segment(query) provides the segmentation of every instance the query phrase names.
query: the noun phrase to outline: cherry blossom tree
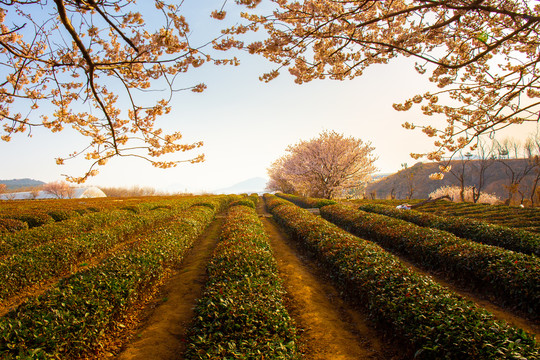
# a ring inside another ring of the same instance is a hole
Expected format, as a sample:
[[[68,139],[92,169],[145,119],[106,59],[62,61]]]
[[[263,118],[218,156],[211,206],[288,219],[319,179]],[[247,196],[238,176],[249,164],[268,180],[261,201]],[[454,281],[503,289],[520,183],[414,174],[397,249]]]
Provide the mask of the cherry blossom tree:
[[[72,198],[74,194],[74,188],[70,186],[67,182],[61,181],[54,181],[56,182],[51,182],[43,185],[42,189],[43,191],[52,195],[59,199],[65,199]]]
[[[237,64],[237,59],[214,59],[202,50],[212,42],[198,46],[191,44],[189,37],[190,27],[181,12],[182,2],[168,2],[164,0],[154,0],[137,3],[133,0],[0,0],[0,74],[0,111],[1,139],[9,142],[16,133],[31,134],[32,128],[39,126],[58,132],[69,126],[88,139],[88,143],[67,156],[56,158],[57,164],[64,164],[65,160],[80,156],[90,161],[89,170],[81,177],[68,176],[67,180],[80,183],[97,173],[97,168],[113,157],[132,156],[148,160],[156,167],[167,168],[182,162],[199,162],[205,160],[202,154],[187,159],[170,161],[157,159],[166,154],[189,151],[201,147],[203,142],[181,144],[181,132],[166,134],[154,124],[159,117],[171,111],[170,103],[172,95],[179,90],[203,91],[206,86],[202,84],[177,85],[179,75],[210,61],[216,64]],[[140,10],[144,4],[144,15]]]
[[[250,23],[228,29],[231,37],[262,27],[268,34],[267,40],[240,45],[252,54],[260,54],[278,65],[275,69],[261,76],[262,80],[269,81],[278,76],[281,70],[288,69],[299,84],[325,78],[340,80],[351,79],[362,75],[367,68],[375,64],[385,64],[398,57],[411,57],[416,59],[415,70],[422,74],[430,74],[429,80],[438,86],[439,90],[417,95],[393,106],[397,111],[405,111],[420,105],[427,124],[403,124],[408,129],[420,128],[427,135],[435,138],[433,151],[425,154],[411,154],[415,159],[427,154],[428,159],[441,160],[443,154],[454,153],[469,146],[472,152],[479,135],[491,134],[509,126],[540,121],[540,47],[540,2],[523,0],[309,0],[300,2],[292,0],[272,0],[277,8],[272,14],[262,15],[251,12],[243,15]],[[446,119],[446,125],[441,128],[428,123],[431,116]],[[257,5],[255,1],[244,1],[251,6]]]
[[[35,187],[30,190],[28,195],[28,199],[33,200],[37,199],[41,190],[41,188],[39,187]]]
[[[376,171],[374,164],[376,159],[372,154],[373,148],[370,143],[364,144],[362,140],[352,137],[346,137],[333,131],[324,131],[316,138],[289,146],[286,150],[287,154],[275,161],[268,170],[270,179],[269,186],[270,190],[276,190],[308,196],[327,198],[332,198],[342,195],[348,190],[359,186],[370,178],[371,174]]]
[[[285,155],[274,162],[268,170],[269,180],[267,184],[267,189],[271,191],[278,191],[291,194],[296,192],[295,186],[288,179],[285,174],[285,165],[290,160],[290,156]]]

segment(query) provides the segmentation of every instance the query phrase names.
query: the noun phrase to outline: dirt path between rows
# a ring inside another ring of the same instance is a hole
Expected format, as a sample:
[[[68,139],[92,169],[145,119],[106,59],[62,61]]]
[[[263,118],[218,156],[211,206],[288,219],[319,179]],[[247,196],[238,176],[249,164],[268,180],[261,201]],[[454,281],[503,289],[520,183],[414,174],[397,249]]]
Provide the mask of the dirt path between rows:
[[[390,344],[383,341],[381,335],[371,327],[364,314],[354,308],[354,306],[343,300],[339,291],[329,281],[326,274],[306,255],[302,251],[276,224],[269,214],[264,209],[264,204],[261,199],[257,209],[269,238],[278,266],[279,273],[284,282],[284,287],[287,293],[286,307],[295,321],[300,335],[300,349],[306,360],[328,360],[401,359]]]
[[[218,241],[223,218],[219,216],[196,242],[190,252],[184,259],[180,269],[170,278],[166,281],[158,296],[153,309],[136,333],[131,343],[117,356],[116,360],[132,360],[137,359],[168,360],[177,359],[186,351],[186,335],[190,324],[194,316],[194,307],[202,292],[203,287],[206,282],[206,266]]]

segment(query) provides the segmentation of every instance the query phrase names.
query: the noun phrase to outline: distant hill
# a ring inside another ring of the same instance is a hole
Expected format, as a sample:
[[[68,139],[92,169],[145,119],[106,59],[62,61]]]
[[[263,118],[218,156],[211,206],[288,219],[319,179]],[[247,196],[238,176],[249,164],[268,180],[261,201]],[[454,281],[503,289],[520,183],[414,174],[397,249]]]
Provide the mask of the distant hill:
[[[442,180],[433,180],[429,179],[429,175],[433,173],[439,172],[439,165],[444,163],[418,163],[413,166],[368,184],[366,191],[368,195],[374,192],[376,193],[376,198],[381,199],[389,198],[392,191],[394,192],[396,198],[403,199],[407,197],[411,175],[414,191],[412,198],[417,199],[424,199],[428,197],[430,193],[440,187],[450,185],[459,185],[459,181],[451,174],[448,172]],[[507,198],[508,192],[504,185],[509,184],[509,170],[499,161],[495,160],[485,173],[485,185],[482,192],[494,194],[503,200]],[[465,186],[472,186],[478,184],[478,169],[480,164],[480,160],[452,160],[450,164],[454,173],[459,174],[462,166],[464,166],[465,182]],[[522,171],[526,165],[528,160],[524,159],[510,159],[505,161],[516,172]],[[525,193],[530,192],[529,188],[532,182],[532,176],[536,174],[533,170],[529,176],[525,178],[519,189]]]
[[[247,194],[256,193],[260,193],[260,194],[265,192],[266,184],[268,181],[267,179],[259,177],[255,177],[250,179],[249,179],[233,185],[229,187],[220,189],[213,191],[213,193],[218,194],[236,194],[249,193]]]
[[[27,188],[40,186],[45,184],[45,182],[28,178],[24,178],[22,179],[0,180],[0,184],[4,184],[6,185],[8,190],[15,190],[23,188]]]

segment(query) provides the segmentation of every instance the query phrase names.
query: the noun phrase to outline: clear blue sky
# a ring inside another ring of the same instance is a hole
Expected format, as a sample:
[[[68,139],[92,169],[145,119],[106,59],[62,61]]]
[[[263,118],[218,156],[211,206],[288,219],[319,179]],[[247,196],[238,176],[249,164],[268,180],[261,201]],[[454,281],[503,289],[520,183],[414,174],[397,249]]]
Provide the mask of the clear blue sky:
[[[287,145],[315,137],[324,130],[333,130],[371,142],[379,159],[375,162],[381,173],[398,171],[402,163],[415,164],[409,153],[426,151],[432,149],[432,140],[418,131],[405,130],[400,125],[406,121],[417,123],[422,114],[418,111],[400,112],[394,111],[391,105],[428,90],[431,85],[413,70],[414,61],[405,59],[386,65],[370,67],[361,78],[343,82],[327,80],[298,85],[293,82],[293,78],[286,73],[268,84],[260,82],[257,77],[274,66],[262,58],[249,55],[240,55],[242,64],[238,67],[218,67],[206,65],[179,78],[189,86],[204,81],[209,88],[201,94],[183,92],[176,94],[172,105],[173,111],[157,123],[167,131],[182,131],[186,142],[203,140],[206,145],[202,148],[207,160],[198,164],[183,164],[168,170],[157,169],[142,160],[123,158],[113,160],[100,169],[100,174],[87,182],[92,185],[119,186],[139,185],[177,191],[210,191],[228,186],[252,177],[266,177],[266,167],[283,154]],[[2,161],[0,179],[7,179],[28,177],[48,182],[62,179],[61,173],[80,176],[88,164],[84,161],[69,161],[63,166],[56,166],[54,159],[79,148],[84,139],[68,130],[53,134],[43,129],[33,129],[31,139],[24,135],[15,136],[10,143],[0,142]],[[210,11],[221,7],[222,1],[187,0],[184,5],[193,33],[193,41],[206,39],[216,34],[221,23],[209,18]],[[508,135],[523,139],[534,130],[533,126],[519,128]],[[235,8],[231,3],[226,9],[233,13]]]

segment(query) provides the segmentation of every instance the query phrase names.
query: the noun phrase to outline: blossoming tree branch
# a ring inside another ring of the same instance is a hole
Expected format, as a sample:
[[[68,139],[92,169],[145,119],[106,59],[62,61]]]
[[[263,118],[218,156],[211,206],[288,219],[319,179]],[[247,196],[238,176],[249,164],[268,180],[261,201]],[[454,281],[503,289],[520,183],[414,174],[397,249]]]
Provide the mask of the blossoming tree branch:
[[[181,133],[166,134],[155,125],[159,116],[169,113],[171,97],[178,90],[204,91],[205,84],[178,85],[179,75],[206,62],[238,65],[237,58],[216,60],[205,52],[207,45],[219,50],[239,48],[261,55],[278,65],[275,69],[261,77],[265,82],[275,78],[282,69],[288,69],[299,84],[324,78],[340,80],[358,77],[372,64],[385,64],[398,57],[416,58],[415,70],[429,77],[439,90],[417,95],[393,106],[401,112],[419,105],[428,123],[403,124],[408,129],[418,128],[435,139],[433,152],[411,155],[438,160],[446,153],[455,153],[467,147],[475,147],[478,136],[496,132],[507,127],[540,120],[539,39],[540,2],[524,0],[307,0],[300,2],[285,0],[266,0],[276,7],[272,14],[260,14],[254,9],[262,0],[235,0],[249,9],[242,16],[248,21],[225,30],[221,36],[196,47],[189,42],[189,26],[182,12],[182,3],[152,0],[154,13],[145,9],[144,17],[134,0],[0,0],[0,112],[1,138],[7,142],[17,133],[30,133],[33,127],[44,126],[55,132],[70,126],[89,140],[85,147],[57,160],[58,165],[71,158],[82,156],[90,161],[89,169],[83,176],[67,178],[75,182],[83,182],[112,157],[123,156],[140,157],[163,169],[183,161],[194,162],[203,161],[202,155],[179,161],[166,161],[160,156],[199,148],[203,142],[181,144]],[[243,43],[241,35],[264,28],[260,40]],[[221,8],[211,13],[214,18],[223,19],[230,4],[223,0]],[[446,120],[444,127],[433,125],[429,117]],[[164,97],[156,98],[158,89],[165,90]]]
[[[357,0],[353,1],[313,0],[301,1],[273,0],[277,9],[270,15],[259,15],[248,12],[242,15],[250,23],[228,29],[227,34],[232,37],[262,28],[269,34],[266,40],[241,45],[252,54],[259,54],[279,65],[274,70],[261,76],[262,80],[269,81],[279,75],[280,70],[287,69],[299,84],[317,79],[329,78],[338,80],[351,79],[362,75],[366,68],[375,64],[385,64],[398,57],[413,57],[416,61],[415,70],[422,74],[429,74],[429,80],[437,85],[439,90],[417,95],[393,106],[396,110],[404,112],[418,105],[428,120],[428,124],[402,124],[409,129],[419,128],[427,135],[435,138],[433,151],[425,154],[410,154],[416,158],[427,155],[428,159],[440,160],[443,154],[454,153],[469,146],[474,149],[479,135],[491,134],[504,128],[529,122],[538,122],[540,114],[540,72],[538,66],[540,59],[540,2],[521,0]],[[429,124],[429,116],[446,119],[446,125],[441,128]],[[259,1],[245,1],[252,7]]]
[[[57,164],[63,164],[66,159],[83,156],[91,162],[88,171],[81,177],[67,176],[68,180],[79,183],[96,174],[98,167],[105,164],[110,158],[120,156],[134,156],[150,161],[155,167],[168,168],[185,161],[193,163],[203,161],[205,156],[201,155],[178,161],[159,161],[159,157],[166,154],[189,151],[203,146],[202,142],[184,144],[180,142],[182,135],[178,132],[167,134],[154,125],[158,117],[171,111],[169,104],[172,96],[176,91],[189,89],[200,93],[207,87],[203,84],[191,84],[180,88],[177,84],[179,75],[210,61],[219,64],[237,64],[236,59],[215,60],[203,52],[204,45],[196,48],[190,44],[188,23],[181,13],[181,6],[159,0],[152,1],[154,8],[145,9],[145,17],[158,26],[147,23],[134,0],[0,0],[0,67],[2,75],[0,82],[0,120],[2,141],[10,141],[16,133],[31,133],[32,127],[41,126],[58,133],[68,125],[87,138],[88,143],[68,156],[56,158]]]

